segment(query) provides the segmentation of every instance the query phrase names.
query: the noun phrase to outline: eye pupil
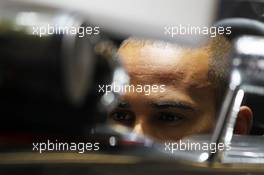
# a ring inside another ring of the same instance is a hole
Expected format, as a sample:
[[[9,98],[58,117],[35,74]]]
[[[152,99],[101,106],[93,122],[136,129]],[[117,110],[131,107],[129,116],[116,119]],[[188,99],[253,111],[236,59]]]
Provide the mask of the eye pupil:
[[[132,120],[132,118],[129,113],[123,112],[116,112],[112,114],[112,118],[115,120],[120,121],[127,121]]]
[[[175,114],[165,113],[161,113],[159,119],[160,120],[166,122],[174,122],[178,121],[182,119],[183,118]]]

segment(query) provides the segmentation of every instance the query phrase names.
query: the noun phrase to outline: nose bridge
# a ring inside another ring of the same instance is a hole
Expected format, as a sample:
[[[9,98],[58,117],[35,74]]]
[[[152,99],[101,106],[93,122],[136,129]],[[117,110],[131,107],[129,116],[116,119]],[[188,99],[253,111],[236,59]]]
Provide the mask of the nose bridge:
[[[137,118],[135,122],[135,124],[133,128],[133,132],[134,132],[138,134],[143,134],[143,122],[141,117],[143,116],[138,116],[135,118]]]

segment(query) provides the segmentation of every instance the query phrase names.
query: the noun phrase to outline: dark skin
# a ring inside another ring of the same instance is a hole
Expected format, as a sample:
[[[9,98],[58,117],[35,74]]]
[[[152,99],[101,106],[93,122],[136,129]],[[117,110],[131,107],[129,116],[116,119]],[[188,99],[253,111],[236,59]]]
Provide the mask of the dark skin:
[[[130,76],[130,83],[134,85],[165,85],[165,92],[158,92],[147,95],[143,93],[132,92],[124,94],[121,98],[118,106],[109,115],[109,119],[111,123],[120,124],[128,127],[137,133],[146,135],[156,140],[177,140],[189,135],[203,133],[209,133],[214,128],[216,111],[214,90],[208,79],[208,60],[209,56],[206,48],[192,49],[183,48],[168,44],[162,46],[149,43],[144,44],[140,44],[132,40],[119,49],[119,55],[125,68],[128,72]]]

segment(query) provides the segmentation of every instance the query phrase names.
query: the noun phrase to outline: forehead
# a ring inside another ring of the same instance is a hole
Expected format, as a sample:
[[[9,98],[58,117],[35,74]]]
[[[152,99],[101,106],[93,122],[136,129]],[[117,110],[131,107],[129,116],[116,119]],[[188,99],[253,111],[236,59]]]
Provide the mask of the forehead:
[[[184,48],[179,46],[166,43],[162,43],[148,42],[139,43],[134,41],[130,41],[121,47],[118,52],[121,59],[126,69],[131,76],[132,82],[143,83],[161,83],[172,84],[172,83],[184,86],[193,87],[201,87],[208,86],[208,58],[209,58],[207,50],[204,48],[194,49]]]

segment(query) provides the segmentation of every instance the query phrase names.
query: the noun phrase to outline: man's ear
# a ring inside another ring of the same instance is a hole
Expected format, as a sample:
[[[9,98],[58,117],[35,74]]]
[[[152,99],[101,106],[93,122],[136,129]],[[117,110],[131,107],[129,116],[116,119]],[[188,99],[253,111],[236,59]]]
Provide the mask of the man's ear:
[[[234,133],[237,134],[249,134],[249,133],[251,129],[253,119],[253,115],[252,111],[249,107],[245,106],[241,106],[239,111],[238,114],[235,126]]]

